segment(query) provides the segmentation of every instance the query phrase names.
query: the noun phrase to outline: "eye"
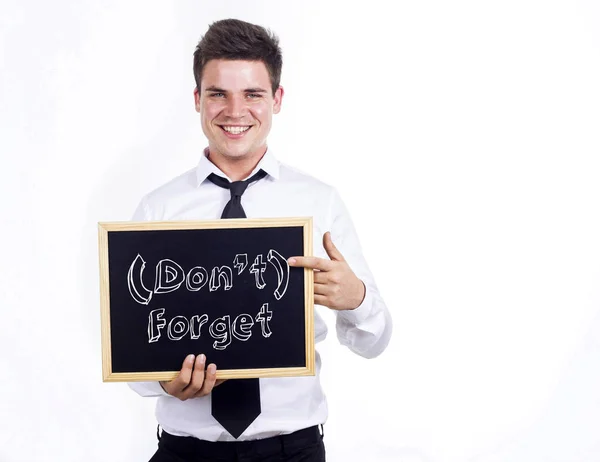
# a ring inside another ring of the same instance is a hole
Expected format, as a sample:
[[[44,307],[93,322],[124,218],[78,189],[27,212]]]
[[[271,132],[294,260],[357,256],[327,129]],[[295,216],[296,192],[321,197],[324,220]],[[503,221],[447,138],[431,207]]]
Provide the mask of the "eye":
[[[248,93],[247,95],[250,99],[254,99],[261,98],[262,96],[261,94],[257,93]]]
[[[223,97],[225,96],[224,93],[220,92],[213,92],[215,93],[210,93],[210,96],[213,97]]]

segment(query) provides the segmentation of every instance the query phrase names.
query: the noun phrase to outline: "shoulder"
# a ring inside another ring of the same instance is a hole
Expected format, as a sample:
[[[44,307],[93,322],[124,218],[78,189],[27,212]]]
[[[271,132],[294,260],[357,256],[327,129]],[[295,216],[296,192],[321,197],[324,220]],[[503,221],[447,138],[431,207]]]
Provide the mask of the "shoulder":
[[[284,163],[280,163],[280,178],[284,183],[300,187],[304,187],[311,190],[314,193],[330,195],[332,196],[337,194],[335,187],[325,181],[297,168]]]
[[[185,194],[192,190],[196,189],[197,185],[197,181],[196,168],[192,168],[178,176],[159,186],[147,193],[143,198],[150,204],[164,202],[181,194]]]
[[[197,188],[197,180],[196,169],[193,168],[185,172],[152,190],[143,196],[134,215],[134,219],[145,220],[157,220],[164,216],[164,212],[168,208],[170,204],[179,199],[193,193]]]
[[[331,183],[288,164],[280,163],[280,182],[283,186],[280,192],[286,194],[299,198],[304,203],[310,205],[315,212],[320,211],[324,217],[330,217],[337,214],[339,210],[344,209],[345,206],[337,188]]]

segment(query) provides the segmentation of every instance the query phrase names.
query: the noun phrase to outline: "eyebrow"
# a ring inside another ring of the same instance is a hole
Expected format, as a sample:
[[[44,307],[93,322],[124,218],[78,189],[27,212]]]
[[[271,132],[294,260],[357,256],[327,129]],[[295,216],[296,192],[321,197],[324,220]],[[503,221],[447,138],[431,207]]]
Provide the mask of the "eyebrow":
[[[205,92],[216,92],[227,93],[227,90],[214,86],[210,86],[205,89]],[[260,88],[249,88],[244,90],[245,93],[265,93],[268,91],[267,90]]]

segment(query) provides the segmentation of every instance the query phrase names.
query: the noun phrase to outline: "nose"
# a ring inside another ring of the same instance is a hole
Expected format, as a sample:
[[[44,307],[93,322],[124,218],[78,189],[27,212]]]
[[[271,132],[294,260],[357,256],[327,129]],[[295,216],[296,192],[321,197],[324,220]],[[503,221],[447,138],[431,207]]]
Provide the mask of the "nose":
[[[245,102],[243,98],[236,95],[231,95],[227,102],[226,111],[226,116],[233,118],[240,118],[245,115],[246,107]]]

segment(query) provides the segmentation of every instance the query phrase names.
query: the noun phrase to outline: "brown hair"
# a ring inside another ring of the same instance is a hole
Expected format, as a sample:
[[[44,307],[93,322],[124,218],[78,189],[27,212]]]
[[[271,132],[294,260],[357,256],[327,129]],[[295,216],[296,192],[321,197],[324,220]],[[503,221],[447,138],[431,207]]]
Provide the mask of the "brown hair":
[[[203,69],[207,62],[214,59],[261,61],[265,64],[270,77],[273,95],[279,86],[282,67],[282,56],[278,37],[272,32],[261,26],[235,19],[225,19],[214,22],[210,25],[208,30],[199,42],[194,53],[193,70],[197,88],[200,90]]]

